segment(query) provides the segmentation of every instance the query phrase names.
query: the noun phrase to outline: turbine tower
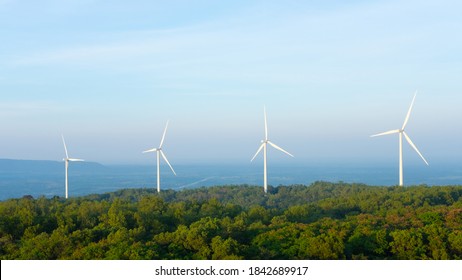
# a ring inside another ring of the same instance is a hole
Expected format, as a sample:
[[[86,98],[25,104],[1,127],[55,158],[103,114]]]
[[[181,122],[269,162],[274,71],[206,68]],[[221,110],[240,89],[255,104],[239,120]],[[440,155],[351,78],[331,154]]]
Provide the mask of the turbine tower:
[[[399,134],[399,186],[403,186],[403,135],[409,144],[417,153],[422,159],[425,163],[427,165],[429,165],[425,158],[423,156],[412,141],[405,131],[406,126],[409,120],[410,115],[412,110],[417,93],[417,91],[416,91],[413,98],[409,109],[401,129],[392,130],[385,132],[373,135],[370,137],[374,137],[392,134]]]
[[[160,156],[162,156],[162,157],[168,165],[176,177],[176,174],[173,168],[169,162],[167,158],[162,150],[162,146],[164,141],[168,126],[169,121],[167,121],[167,123],[163,133],[159,147],[144,151],[142,152],[145,153],[156,152],[157,156],[157,192],[160,192]]]
[[[68,172],[69,162],[80,162],[84,161],[83,159],[79,159],[71,158],[69,157],[65,141],[64,137],[62,134],[62,138],[64,146],[66,156],[67,157],[62,160],[65,162],[65,197],[67,200],[68,196]]]
[[[256,153],[251,160],[251,163],[260,152],[263,148],[264,169],[264,192],[267,193],[267,144],[269,144],[276,149],[281,151],[286,154],[292,157],[294,157],[294,156],[280,147],[270,141],[268,138],[267,118],[266,113],[266,107],[264,107],[264,113],[265,133],[265,139],[260,141],[262,143]]]

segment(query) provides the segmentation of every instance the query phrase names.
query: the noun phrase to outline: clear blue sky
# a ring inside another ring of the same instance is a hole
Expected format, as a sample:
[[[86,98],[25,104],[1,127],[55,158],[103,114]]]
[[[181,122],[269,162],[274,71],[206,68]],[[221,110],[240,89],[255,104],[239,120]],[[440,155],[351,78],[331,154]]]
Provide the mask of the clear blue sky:
[[[401,127],[415,89],[419,91],[407,131],[415,143],[430,163],[462,160],[462,116],[462,31],[461,2],[443,0],[425,1],[147,1],[51,0],[35,1],[0,0],[0,158],[61,160],[64,155],[60,135],[65,134],[71,156],[108,164],[115,163],[151,164],[154,157],[140,152],[158,145],[166,120],[171,120],[164,148],[171,163],[215,162],[248,164],[263,137],[263,104],[267,107],[270,139],[296,156],[293,160],[274,150],[269,151],[269,159],[284,163],[352,162],[364,164],[379,161],[392,164],[397,162],[398,139],[396,135],[370,139],[369,135]],[[418,156],[405,144],[405,163],[421,164]]]

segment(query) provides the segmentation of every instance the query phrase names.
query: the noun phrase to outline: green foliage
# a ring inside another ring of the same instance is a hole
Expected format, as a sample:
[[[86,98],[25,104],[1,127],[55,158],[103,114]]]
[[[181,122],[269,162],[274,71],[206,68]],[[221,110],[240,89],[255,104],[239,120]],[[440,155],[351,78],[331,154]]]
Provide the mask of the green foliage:
[[[358,184],[316,182],[309,186],[302,185],[271,187],[265,196],[260,187],[240,186],[228,186],[179,191],[166,190],[159,194],[150,189],[129,189],[107,194],[89,196],[64,200],[57,197],[49,199],[42,197],[35,199],[29,197],[0,201],[0,259],[276,259],[462,259],[462,186],[433,187],[421,186],[404,188],[400,187],[375,187]]]
[[[418,230],[412,228],[408,230],[398,230],[394,231],[390,234],[393,239],[394,240],[390,243],[391,251],[396,259],[425,259],[426,246],[425,246],[422,233]]]

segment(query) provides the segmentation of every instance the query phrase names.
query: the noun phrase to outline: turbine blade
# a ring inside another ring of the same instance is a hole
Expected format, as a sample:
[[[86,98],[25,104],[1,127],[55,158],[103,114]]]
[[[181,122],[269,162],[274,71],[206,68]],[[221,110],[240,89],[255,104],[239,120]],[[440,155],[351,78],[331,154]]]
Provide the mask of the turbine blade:
[[[283,152],[292,157],[294,157],[294,156],[280,147],[273,143],[269,141],[267,142],[273,147]]]
[[[266,143],[262,143],[256,153],[251,160],[251,163],[259,153],[263,148],[263,147],[265,144]]]
[[[264,115],[265,131],[265,140],[268,140],[268,134],[267,121],[266,106],[264,106]]]
[[[74,162],[82,162],[86,160],[80,159],[69,158],[66,160]]]
[[[398,129],[394,130],[392,130],[385,132],[373,135],[372,135],[369,137],[374,137],[386,135],[399,133],[401,131]]]
[[[406,139],[411,146],[418,154],[427,165],[429,165],[425,158],[423,156],[412,141],[411,140],[409,136],[403,131],[403,133]]]
[[[413,98],[409,109],[404,122],[402,128],[403,131],[406,126],[409,120],[410,115],[413,107],[414,103],[417,93],[417,91],[416,91]]]
[[[143,153],[148,153],[157,151],[157,148],[152,148],[154,149],[150,149],[142,152]]]
[[[163,134],[159,147],[159,150],[162,146],[164,141],[168,126],[169,122],[170,121],[167,121]]]
[[[163,158],[166,162],[176,177],[176,175],[177,175],[174,170],[170,163],[169,162],[167,158],[161,149],[160,152]]]
[[[66,158],[69,158],[67,149],[64,137],[62,134],[62,139],[64,146],[65,150]]]

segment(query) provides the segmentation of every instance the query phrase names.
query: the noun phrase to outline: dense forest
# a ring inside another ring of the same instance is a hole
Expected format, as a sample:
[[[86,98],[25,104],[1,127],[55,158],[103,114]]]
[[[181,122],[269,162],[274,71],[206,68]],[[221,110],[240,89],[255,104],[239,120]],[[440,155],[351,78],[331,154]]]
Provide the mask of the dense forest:
[[[243,186],[227,186],[178,191],[166,190],[159,194],[151,189],[127,189],[112,193],[65,199],[59,197],[49,198],[34,198],[29,196],[0,202],[0,259],[458,259],[462,259],[462,186],[375,187],[358,184],[316,182],[309,186],[299,185],[270,187],[266,196],[260,187]]]

